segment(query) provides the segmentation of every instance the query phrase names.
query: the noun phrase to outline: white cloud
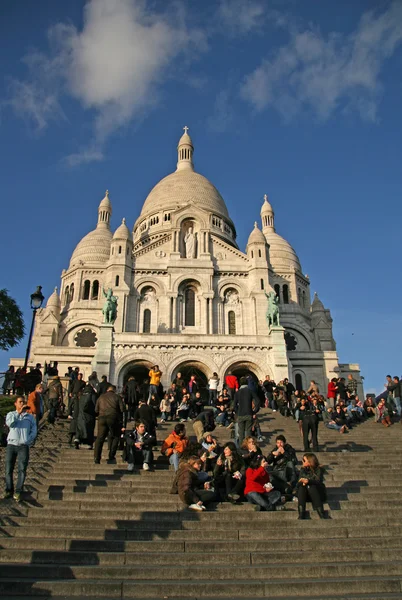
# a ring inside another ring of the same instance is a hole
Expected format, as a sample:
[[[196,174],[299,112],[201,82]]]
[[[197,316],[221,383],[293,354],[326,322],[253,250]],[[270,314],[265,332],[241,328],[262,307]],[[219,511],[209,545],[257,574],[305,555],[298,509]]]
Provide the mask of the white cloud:
[[[75,26],[59,23],[48,31],[50,51],[47,55],[35,53],[26,60],[31,73],[26,81],[13,81],[10,87],[11,95],[9,103],[17,113],[32,120],[38,129],[44,129],[50,120],[60,115],[62,98],[66,94],[78,100],[83,107],[94,112],[93,137],[88,147],[70,157],[68,161],[71,165],[101,159],[103,146],[108,136],[156,103],[160,84],[167,78],[174,59],[186,49],[186,60],[196,44],[197,48],[206,49],[203,37],[198,30],[191,31],[186,27],[182,7],[174,13],[157,14],[149,11],[146,0],[88,0],[84,10],[84,25],[80,32]],[[35,68],[39,63],[40,69]]]
[[[264,20],[265,10],[263,2],[252,0],[221,0],[218,9],[218,18],[221,22],[227,33],[231,35],[242,34],[247,34],[256,29],[260,28]]]
[[[357,111],[363,119],[374,121],[377,115],[377,108],[382,89],[380,81],[380,74],[384,61],[391,56],[402,41],[402,3],[394,0],[381,15],[371,11],[364,14],[355,32],[349,35],[332,33],[325,37],[319,31],[312,28],[305,31],[292,30],[289,44],[280,48],[273,57],[264,59],[258,67],[247,76],[241,89],[241,97],[250,103],[256,111],[261,111],[269,107],[275,108],[285,119],[289,119],[302,110],[311,109],[321,121],[326,119],[338,109]]]

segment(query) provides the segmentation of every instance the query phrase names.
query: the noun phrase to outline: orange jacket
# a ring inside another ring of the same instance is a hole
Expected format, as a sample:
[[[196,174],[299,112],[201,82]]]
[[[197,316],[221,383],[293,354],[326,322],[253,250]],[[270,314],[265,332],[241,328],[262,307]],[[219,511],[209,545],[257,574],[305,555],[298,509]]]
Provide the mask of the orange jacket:
[[[162,374],[160,371],[155,371],[151,369],[149,372],[150,381],[150,385],[154,385],[159,386]]]
[[[39,395],[36,391],[32,391],[29,395],[28,397],[27,404],[28,408],[27,412],[28,412],[33,415],[36,416],[40,414],[40,399]]]
[[[182,437],[178,436],[175,432],[172,432],[165,440],[162,445],[161,452],[168,457],[173,454],[173,450],[176,450],[181,455],[187,447],[190,440],[186,437]]]

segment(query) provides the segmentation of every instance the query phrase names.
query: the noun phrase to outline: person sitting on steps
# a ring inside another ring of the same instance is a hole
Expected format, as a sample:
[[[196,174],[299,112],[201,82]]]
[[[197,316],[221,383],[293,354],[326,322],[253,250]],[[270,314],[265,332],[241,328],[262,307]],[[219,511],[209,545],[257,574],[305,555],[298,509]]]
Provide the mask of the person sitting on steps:
[[[243,494],[245,480],[244,476],[245,472],[245,464],[236,447],[233,442],[227,442],[224,447],[222,455],[218,458],[214,472],[214,479],[219,489],[219,495],[222,501],[228,500],[233,503],[237,502]]]
[[[246,480],[244,494],[248,502],[255,505],[255,510],[260,511],[274,511],[281,500],[281,495],[280,491],[276,490],[270,481],[270,477],[267,471],[268,463],[264,456],[254,456],[250,462],[249,466],[246,471],[245,476]]]
[[[156,442],[155,437],[148,433],[147,426],[145,422],[140,421],[135,424],[135,429],[125,433],[126,443],[126,454],[128,465],[127,469],[130,473],[134,470],[135,464],[141,464],[144,471],[148,471],[152,467],[154,458],[152,449]]]
[[[181,463],[172,486],[172,493],[178,493],[181,501],[190,509],[199,511],[206,510],[206,504],[210,503],[215,497],[215,493],[211,482],[201,482],[198,476],[198,472],[202,469],[202,462],[200,458],[196,456],[192,456],[185,462]]]
[[[302,467],[300,470],[297,486],[298,508],[300,521],[306,519],[306,505],[307,501],[311,501],[321,520],[326,518],[323,505],[326,500],[326,488],[324,482],[324,474],[322,469],[315,454],[311,453],[304,453]]]
[[[175,425],[174,430],[165,440],[162,445],[161,451],[163,455],[167,456],[169,459],[169,463],[174,466],[174,470],[177,471],[179,467],[179,463],[181,456],[186,449],[189,443],[189,439],[186,436],[185,424],[179,423]]]
[[[295,449],[289,444],[288,444],[284,435],[281,434],[276,437],[276,446],[267,457],[267,461],[269,465],[272,465],[271,479],[274,487],[284,494],[291,494],[297,482],[297,472],[296,468],[297,460]]]

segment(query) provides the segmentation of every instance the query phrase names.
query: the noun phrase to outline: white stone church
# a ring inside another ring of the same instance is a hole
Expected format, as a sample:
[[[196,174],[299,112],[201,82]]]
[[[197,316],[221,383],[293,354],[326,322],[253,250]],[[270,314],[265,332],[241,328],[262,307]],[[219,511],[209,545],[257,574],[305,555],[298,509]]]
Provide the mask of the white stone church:
[[[93,369],[120,387],[130,374],[142,381],[152,365],[158,364],[163,374],[162,383],[167,386],[179,370],[186,377],[195,372],[204,382],[216,371],[222,381],[228,370],[238,375],[250,372],[260,380],[269,374],[276,382],[287,377],[298,387],[306,389],[311,379],[315,380],[324,394],[329,378],[350,373],[361,383],[358,365],[340,364],[332,331],[332,316],[316,295],[311,303],[310,282],[293,247],[277,233],[273,209],[266,196],[261,208],[261,228],[255,223],[244,252],[237,247],[235,225],[229,215],[224,199],[210,181],[195,171],[193,161],[194,146],[186,128],[178,144],[178,160],[176,170],[161,180],[149,193],[131,233],[124,220],[114,233],[110,229],[112,206],[108,191],[99,205],[97,224],[76,246],[67,269],[62,271],[60,296],[56,288],[44,308],[38,312],[29,364],[58,361],[61,376],[69,366],[79,366],[86,379]],[[103,323],[104,290],[109,288],[118,299],[117,317],[113,325]],[[266,318],[268,304],[266,294],[274,290],[279,300],[280,326],[269,327]]]

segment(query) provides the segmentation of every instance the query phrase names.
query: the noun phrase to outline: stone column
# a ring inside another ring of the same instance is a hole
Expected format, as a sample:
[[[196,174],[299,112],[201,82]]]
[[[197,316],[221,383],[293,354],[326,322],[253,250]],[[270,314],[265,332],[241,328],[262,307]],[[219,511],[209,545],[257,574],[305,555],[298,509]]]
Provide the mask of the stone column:
[[[272,326],[270,329],[268,338],[271,349],[270,353],[272,358],[271,366],[273,373],[273,377],[275,381],[279,381],[285,378],[289,378],[289,365],[284,337],[284,328],[280,326]]]
[[[104,375],[106,375],[108,379],[110,375],[110,366],[112,353],[113,339],[113,335],[114,329],[113,324],[102,324],[100,327],[100,332],[96,350],[92,363],[92,370],[97,372],[99,380]]]

